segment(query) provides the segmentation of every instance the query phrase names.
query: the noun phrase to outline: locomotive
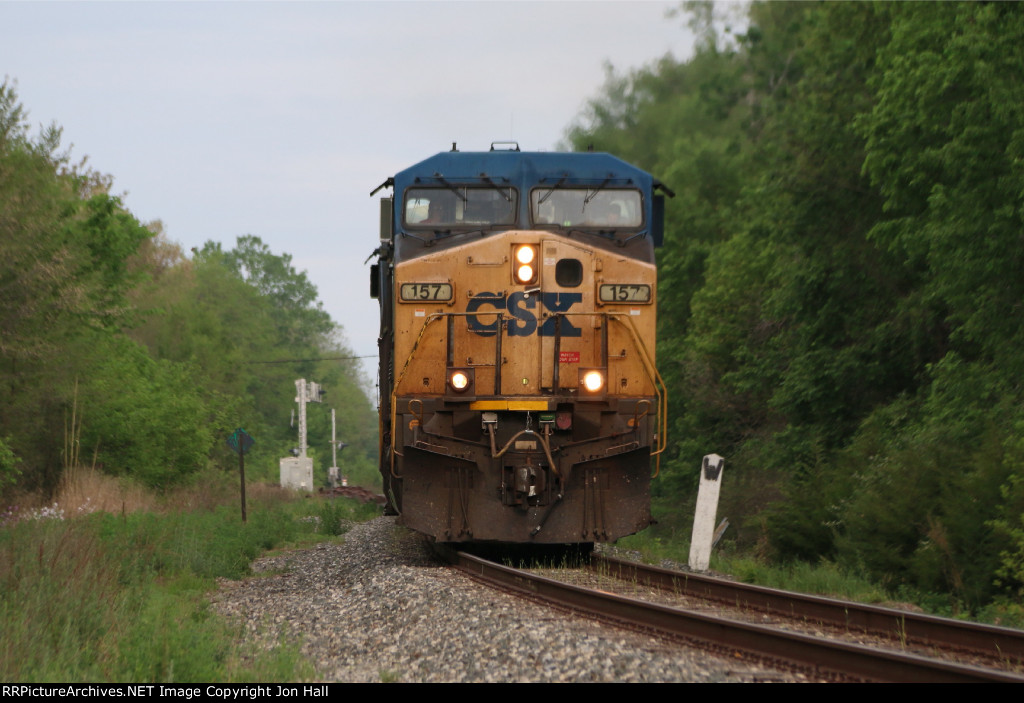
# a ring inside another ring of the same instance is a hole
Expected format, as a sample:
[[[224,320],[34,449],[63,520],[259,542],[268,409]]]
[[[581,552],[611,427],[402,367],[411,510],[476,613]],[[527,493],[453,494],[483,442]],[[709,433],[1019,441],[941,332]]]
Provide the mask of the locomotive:
[[[403,524],[440,542],[588,543],[614,540],[649,525],[652,460],[665,449],[666,392],[655,365],[656,277],[654,250],[663,239],[664,196],[673,194],[649,174],[607,153],[521,152],[516,144],[483,152],[462,152],[451,149],[395,174],[370,194],[390,186],[393,196],[381,198],[380,241],[371,270],[371,293],[380,303],[379,370],[380,464],[388,511]]]

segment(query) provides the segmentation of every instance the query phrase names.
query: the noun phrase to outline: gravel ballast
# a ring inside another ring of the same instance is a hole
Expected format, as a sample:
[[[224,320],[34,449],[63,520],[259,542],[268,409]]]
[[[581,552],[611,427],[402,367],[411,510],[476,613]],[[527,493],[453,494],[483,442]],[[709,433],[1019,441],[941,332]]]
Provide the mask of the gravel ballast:
[[[271,648],[284,638],[301,641],[301,651],[314,666],[318,680],[333,682],[702,682],[801,681],[799,675],[772,670],[755,663],[727,659],[702,650],[686,648],[551,609],[485,587],[437,562],[419,537],[384,517],[354,526],[341,541],[259,559],[252,568],[260,575],[240,581],[224,581],[214,599],[214,610],[244,622],[247,640]]]

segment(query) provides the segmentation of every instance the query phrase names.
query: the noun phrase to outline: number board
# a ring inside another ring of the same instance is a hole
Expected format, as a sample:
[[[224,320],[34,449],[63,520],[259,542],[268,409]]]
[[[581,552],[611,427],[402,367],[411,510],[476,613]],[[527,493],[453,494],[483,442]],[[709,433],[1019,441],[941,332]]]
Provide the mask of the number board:
[[[599,288],[599,301],[606,303],[651,303],[651,286],[644,284],[602,284]]]
[[[453,297],[453,286],[449,283],[403,283],[400,287],[400,299],[403,301],[413,302],[428,301],[450,301]]]

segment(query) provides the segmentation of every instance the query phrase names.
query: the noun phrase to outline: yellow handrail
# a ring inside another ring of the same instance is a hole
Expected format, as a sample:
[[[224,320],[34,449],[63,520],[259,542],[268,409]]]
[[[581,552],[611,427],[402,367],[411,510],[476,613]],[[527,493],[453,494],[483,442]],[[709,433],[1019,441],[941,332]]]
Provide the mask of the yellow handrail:
[[[427,329],[432,322],[445,316],[448,313],[431,313],[426,319],[415,342],[412,347],[399,375],[396,378],[391,390],[391,472],[394,477],[394,468],[395,456],[397,452],[396,441],[397,401],[397,390],[401,385],[412,359],[415,354],[419,344]]]
[[[631,317],[615,313],[605,313],[608,319],[612,319],[626,327],[632,336],[634,344],[641,353],[643,366],[654,388],[658,401],[658,418],[657,444],[656,449],[651,455],[657,457],[654,478],[660,473],[660,455],[665,451],[667,444],[667,389],[643,340],[640,336]],[[621,320],[627,320],[628,325]]]
[[[657,477],[660,472],[660,455],[665,451],[667,444],[667,389],[655,365],[647,347],[637,330],[633,321],[630,317],[618,313],[596,312],[578,312],[576,313],[561,313],[570,316],[598,315],[608,320],[613,320],[624,326],[631,337],[635,347],[640,353],[642,365],[653,388],[657,399],[658,413],[656,439],[656,448],[650,455],[656,458],[656,468],[653,477]],[[443,312],[428,315],[407,357],[400,373],[396,378],[391,393],[391,471],[394,476],[394,458],[397,453],[395,424],[397,420],[397,390],[401,385],[423,337],[431,323],[439,319],[451,316],[467,316],[471,313]]]

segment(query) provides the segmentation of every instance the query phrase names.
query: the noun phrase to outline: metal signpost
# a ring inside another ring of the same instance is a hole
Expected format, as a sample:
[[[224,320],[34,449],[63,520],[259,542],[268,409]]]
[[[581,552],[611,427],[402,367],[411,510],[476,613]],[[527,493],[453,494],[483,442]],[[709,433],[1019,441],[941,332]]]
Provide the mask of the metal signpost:
[[[237,428],[227,439],[227,443],[239,456],[240,485],[241,501],[241,514],[243,523],[247,521],[246,508],[245,480],[244,465],[244,455],[255,443],[255,439],[242,428]]]

